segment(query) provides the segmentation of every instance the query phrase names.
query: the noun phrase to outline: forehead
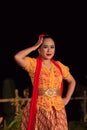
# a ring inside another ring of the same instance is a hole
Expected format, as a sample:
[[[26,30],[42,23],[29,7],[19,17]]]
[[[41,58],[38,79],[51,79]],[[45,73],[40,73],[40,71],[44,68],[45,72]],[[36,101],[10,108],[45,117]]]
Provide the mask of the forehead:
[[[51,38],[46,38],[43,40],[43,44],[53,44],[54,45],[55,44],[53,39]]]

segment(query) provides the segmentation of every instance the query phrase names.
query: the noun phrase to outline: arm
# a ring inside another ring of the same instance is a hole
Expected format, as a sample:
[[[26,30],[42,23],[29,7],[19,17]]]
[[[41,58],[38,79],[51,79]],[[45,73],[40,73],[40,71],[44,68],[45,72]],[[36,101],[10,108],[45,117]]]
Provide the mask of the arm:
[[[73,76],[71,75],[69,75],[66,80],[68,83],[68,89],[66,95],[63,99],[65,105],[67,105],[70,100],[75,88],[76,82]]]
[[[43,38],[39,38],[36,44],[33,46],[20,51],[16,54],[15,54],[14,58],[17,63],[22,67],[25,68],[26,64],[26,62],[25,57],[33,51],[34,51],[42,44]]]

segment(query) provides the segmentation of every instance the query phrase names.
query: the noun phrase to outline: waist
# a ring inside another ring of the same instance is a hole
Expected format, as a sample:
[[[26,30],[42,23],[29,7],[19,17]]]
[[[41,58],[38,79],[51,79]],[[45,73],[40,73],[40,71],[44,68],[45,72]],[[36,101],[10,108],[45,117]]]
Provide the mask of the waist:
[[[59,96],[60,95],[59,88],[39,88],[38,91],[38,95],[41,96],[49,96],[47,97]]]

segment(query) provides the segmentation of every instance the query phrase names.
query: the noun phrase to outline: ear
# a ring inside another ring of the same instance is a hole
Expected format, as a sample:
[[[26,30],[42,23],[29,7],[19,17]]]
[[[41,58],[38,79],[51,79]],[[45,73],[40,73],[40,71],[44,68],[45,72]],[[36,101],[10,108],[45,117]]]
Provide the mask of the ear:
[[[40,49],[38,47],[38,52],[40,55]]]

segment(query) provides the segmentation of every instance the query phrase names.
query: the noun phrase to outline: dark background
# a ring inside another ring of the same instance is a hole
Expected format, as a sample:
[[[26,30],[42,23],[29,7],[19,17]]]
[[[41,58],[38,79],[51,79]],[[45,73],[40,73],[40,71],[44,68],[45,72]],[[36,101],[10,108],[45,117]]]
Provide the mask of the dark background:
[[[55,59],[59,60],[66,65],[70,66],[70,70],[73,75],[78,83],[79,82],[87,85],[87,46],[86,48],[87,40],[87,10],[86,3],[81,1],[77,2],[67,2],[61,1],[60,4],[57,0],[57,2],[53,1],[54,2],[48,1],[33,1],[29,3],[25,2],[20,2],[4,1],[1,5],[0,26],[0,35],[1,37],[0,42],[1,40],[0,47],[0,84],[2,88],[2,83],[4,79],[9,78],[13,79],[15,82],[16,86],[20,91],[29,85],[29,81],[27,75],[27,73],[23,70],[15,63],[14,58],[15,53],[23,49],[33,45],[37,42],[39,34],[44,33],[52,35],[56,43],[56,52]],[[37,56],[36,55],[35,51],[30,55],[35,56]]]
[[[55,57],[62,62],[70,67],[72,73],[75,77],[75,78],[81,82],[86,82],[87,80],[87,50],[86,44],[87,42],[87,21],[86,16],[87,12],[86,3],[84,2],[63,2],[59,3],[49,1],[47,2],[43,1],[41,2],[37,1],[37,2],[28,3],[24,2],[19,3],[13,2],[15,3],[9,2],[1,3],[1,19],[0,30],[1,34],[0,53],[0,75],[2,81],[5,77],[10,77],[14,79],[18,77],[18,80],[21,80],[22,74],[21,70],[15,63],[13,58],[15,53],[19,51],[20,50],[33,45],[37,42],[38,36],[38,35],[42,33],[46,33],[51,35],[53,36],[56,43],[56,53]],[[21,87],[21,84],[20,86],[17,87]]]

